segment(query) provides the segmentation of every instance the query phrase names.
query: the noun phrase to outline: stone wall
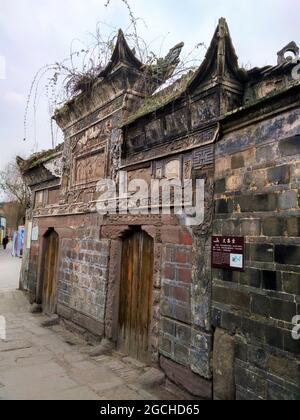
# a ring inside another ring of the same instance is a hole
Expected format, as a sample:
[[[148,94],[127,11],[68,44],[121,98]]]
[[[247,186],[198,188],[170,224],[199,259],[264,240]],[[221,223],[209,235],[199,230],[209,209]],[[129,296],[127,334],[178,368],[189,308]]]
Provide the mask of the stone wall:
[[[95,228],[80,229],[77,237],[73,239],[61,239],[61,250],[59,266],[58,285],[58,305],[63,305],[66,307],[64,313],[66,316],[66,309],[70,310],[67,318],[98,336],[102,337],[104,333],[104,327],[108,274],[109,252],[109,241],[99,241],[99,229]],[[87,317],[91,319],[88,323]]]
[[[299,193],[300,179],[300,111],[297,109],[229,133],[220,140],[216,148],[216,177],[214,233],[218,235],[237,235],[246,237],[246,272],[234,272],[223,270],[213,270],[213,325],[226,331],[235,337],[235,378],[237,399],[300,399],[300,343],[291,338],[292,318],[300,314],[300,267],[300,197]],[[222,344],[214,351],[222,353]]]
[[[204,398],[211,398],[211,357],[212,343],[208,315],[210,304],[210,291],[203,293],[203,286],[205,282],[210,283],[210,278],[202,277],[202,279],[198,278],[196,269],[198,253],[194,251],[195,237],[186,229],[177,225],[177,227],[164,227],[162,238],[165,242],[163,247],[162,283],[160,339],[159,351],[161,356],[161,365],[171,380],[188,390],[194,395]],[[197,294],[206,301],[207,312],[198,313]],[[200,268],[206,267],[206,262]],[[201,323],[196,321],[201,318]]]

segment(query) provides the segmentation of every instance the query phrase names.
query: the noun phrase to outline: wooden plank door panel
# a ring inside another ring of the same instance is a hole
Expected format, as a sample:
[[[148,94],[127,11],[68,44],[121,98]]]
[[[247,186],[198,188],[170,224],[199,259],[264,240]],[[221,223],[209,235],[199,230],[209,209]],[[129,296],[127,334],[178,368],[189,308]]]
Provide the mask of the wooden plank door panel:
[[[153,240],[146,233],[138,231],[133,233],[123,241],[122,264],[120,295],[119,324],[119,333],[118,346],[120,351],[142,361],[148,361],[149,355],[148,349],[150,321],[151,321],[153,265]]]
[[[57,289],[56,272],[58,260],[58,256],[59,240],[57,233],[53,231],[45,238],[44,270],[43,275],[43,296],[42,301],[44,313],[52,314],[56,313],[57,297]]]

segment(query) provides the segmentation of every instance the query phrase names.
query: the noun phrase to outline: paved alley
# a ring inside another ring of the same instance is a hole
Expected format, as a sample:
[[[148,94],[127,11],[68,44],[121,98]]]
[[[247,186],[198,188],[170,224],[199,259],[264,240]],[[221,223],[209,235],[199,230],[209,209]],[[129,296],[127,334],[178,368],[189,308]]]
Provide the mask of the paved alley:
[[[174,395],[159,387],[154,390],[144,390],[140,383],[140,379],[150,368],[118,354],[91,359],[88,353],[92,349],[87,343],[67,330],[61,325],[46,329],[41,327],[41,323],[46,319],[44,315],[34,315],[29,312],[30,308],[26,298],[22,292],[16,290],[18,283],[18,273],[19,261],[11,258],[9,252],[5,253],[1,251],[0,259],[1,263],[0,322],[0,399],[5,400],[146,400],[177,399]],[[5,337],[3,326],[4,319],[6,324]]]
[[[19,277],[21,266],[22,260],[19,258],[12,257],[11,252],[11,248],[12,244],[11,242],[5,251],[1,245],[0,248],[0,291],[11,290],[15,290],[19,288]]]

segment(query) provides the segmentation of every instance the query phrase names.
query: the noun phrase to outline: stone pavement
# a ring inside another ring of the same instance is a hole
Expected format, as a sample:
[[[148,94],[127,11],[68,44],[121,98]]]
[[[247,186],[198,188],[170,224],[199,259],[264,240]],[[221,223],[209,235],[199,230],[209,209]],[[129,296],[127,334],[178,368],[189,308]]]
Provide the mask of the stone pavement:
[[[9,290],[14,290],[18,289],[19,285],[19,277],[22,261],[20,258],[16,258],[11,256],[11,249],[12,243],[10,243],[7,249],[4,252],[2,245],[0,245],[0,291]]]
[[[0,399],[5,400],[169,400],[182,399],[183,395],[175,397],[174,394],[161,387],[150,390],[144,389],[140,384],[140,377],[150,368],[116,353],[111,356],[103,356],[92,359],[88,354],[91,348],[87,343],[60,325],[47,329],[40,327],[41,323],[47,318],[43,315],[34,315],[29,313],[29,305],[25,296],[21,291],[0,292],[0,315],[6,319],[6,340],[0,340]]]

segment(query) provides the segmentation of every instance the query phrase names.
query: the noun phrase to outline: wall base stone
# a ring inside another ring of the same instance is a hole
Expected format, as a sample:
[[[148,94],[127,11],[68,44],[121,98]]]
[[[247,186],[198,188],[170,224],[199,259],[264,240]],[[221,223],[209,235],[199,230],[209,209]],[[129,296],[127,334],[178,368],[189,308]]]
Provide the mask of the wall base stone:
[[[79,313],[76,311],[64,305],[59,304],[57,308],[57,312],[58,316],[62,318],[65,322],[67,327],[76,333],[85,337],[93,337],[92,341],[97,342],[101,341],[104,335],[104,327],[103,323],[102,323],[84,315]]]
[[[235,338],[225,331],[218,328],[215,333],[214,340],[213,365],[214,375],[213,373],[214,381],[214,400],[229,401],[235,400],[236,395],[235,378],[234,366],[235,352]]]
[[[195,374],[189,369],[177,364],[172,361],[162,356],[160,358],[160,367],[165,373],[169,380],[170,380],[178,386],[189,392],[192,395],[196,397],[208,400],[211,400],[213,395],[212,388],[212,382],[204,379],[199,376]]]

